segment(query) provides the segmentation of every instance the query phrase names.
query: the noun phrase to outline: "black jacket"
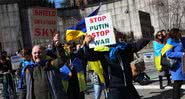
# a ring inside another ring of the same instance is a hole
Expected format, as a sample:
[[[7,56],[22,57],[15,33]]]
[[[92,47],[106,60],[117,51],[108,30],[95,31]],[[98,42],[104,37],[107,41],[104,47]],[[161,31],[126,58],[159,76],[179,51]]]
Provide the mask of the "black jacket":
[[[105,65],[108,65],[110,69],[109,74],[110,79],[109,82],[110,80],[109,84],[110,83],[109,87],[120,87],[125,86],[125,84],[127,85],[132,84],[132,73],[130,65],[130,63],[133,59],[133,55],[136,51],[137,52],[147,45],[149,42],[149,40],[145,40],[141,39],[140,40],[136,40],[138,41],[136,42],[127,43],[127,47],[122,51],[123,50],[118,50],[117,54],[116,52],[117,61],[115,62],[111,61],[110,58],[106,57],[109,55],[105,55],[105,58],[107,62],[108,64]],[[121,63],[122,61],[123,66],[123,70],[122,68]],[[111,47],[115,47],[117,46],[113,46]],[[102,62],[105,64],[106,62]],[[105,61],[104,59],[103,61]],[[125,75],[125,79],[124,77]]]
[[[147,45],[149,42],[149,40],[139,39],[141,40],[134,41],[136,42],[131,42],[127,43],[127,47],[122,51],[123,50],[118,50],[117,54],[116,52],[116,57],[120,57],[121,59],[116,60],[118,61],[113,62],[110,60],[109,55],[110,52],[96,52],[92,49],[85,48],[87,49],[86,52],[87,60],[93,61],[94,60],[100,60],[102,64],[104,71],[106,83],[107,87],[113,87],[113,88],[117,87],[121,87],[125,86],[125,82],[127,85],[132,84],[132,73],[130,65],[130,63],[133,59],[133,56],[135,52],[137,52]],[[122,66],[119,64],[122,62],[124,70],[124,72],[123,73]],[[110,47],[116,47],[115,45],[111,45]],[[124,77],[123,75],[125,75],[125,79]]]

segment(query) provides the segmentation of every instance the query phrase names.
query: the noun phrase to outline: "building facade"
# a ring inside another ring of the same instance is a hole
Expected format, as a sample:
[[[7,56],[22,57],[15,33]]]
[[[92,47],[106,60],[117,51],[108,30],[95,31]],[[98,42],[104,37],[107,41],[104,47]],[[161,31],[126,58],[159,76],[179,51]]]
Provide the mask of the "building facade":
[[[47,0],[43,1],[45,0],[0,0],[0,38],[0,51],[4,50],[8,52],[9,55],[15,54],[17,51],[23,48],[30,48],[32,47],[30,35],[29,29],[28,16],[28,10],[26,10],[30,7],[38,6],[49,7],[54,7],[54,6],[51,2],[47,2]]]
[[[22,48],[23,44],[22,40],[21,27],[20,21],[19,8],[17,3],[13,3],[11,4],[6,4],[0,5],[0,21],[1,19],[0,26],[0,36],[1,50],[4,50],[11,54],[14,54],[10,52],[14,52],[14,53],[20,48]]]
[[[101,0],[102,4],[98,14],[110,13],[112,17],[113,25],[118,31],[131,35],[132,31],[134,33],[134,37],[137,38],[141,37],[144,33],[142,32],[149,32],[153,29],[146,26],[150,25],[154,28],[155,32],[156,32],[162,29],[168,30],[174,27],[181,28],[179,29],[184,29],[185,17],[184,18],[185,6],[185,0]],[[87,16],[98,7],[99,0],[85,0],[86,2],[87,1],[86,7],[83,9],[79,9],[79,17],[83,18]],[[65,17],[65,14],[62,9],[58,9],[59,17]],[[70,17],[74,16],[73,9],[66,9],[65,11],[73,13],[70,16],[69,14],[66,16]],[[62,14],[63,12],[63,16],[59,16]],[[85,1],[83,0],[82,0],[79,1]],[[58,27],[60,27],[63,25],[59,24],[62,25]],[[61,31],[65,31],[65,28],[64,30]]]
[[[57,20],[58,24],[57,29],[61,34],[62,41],[65,42],[65,32],[67,28],[74,25],[83,18],[87,16],[97,8],[99,1],[103,2],[102,3],[101,7],[98,14],[111,13],[113,25],[116,30],[122,33],[130,35],[133,33],[134,38],[139,38],[146,33],[152,31],[151,27],[155,28],[155,33],[159,30],[163,29],[167,30],[173,27],[177,27],[184,30],[185,22],[184,11],[185,13],[185,0],[69,0],[64,0],[62,8],[57,8]],[[55,0],[50,0],[52,3],[48,3],[47,0],[0,0],[0,22],[1,20],[0,27],[0,50],[6,50],[10,54],[14,54],[18,50],[22,48],[29,48],[32,46],[30,36],[28,22],[28,13],[27,8],[37,6],[53,7],[53,1]]]

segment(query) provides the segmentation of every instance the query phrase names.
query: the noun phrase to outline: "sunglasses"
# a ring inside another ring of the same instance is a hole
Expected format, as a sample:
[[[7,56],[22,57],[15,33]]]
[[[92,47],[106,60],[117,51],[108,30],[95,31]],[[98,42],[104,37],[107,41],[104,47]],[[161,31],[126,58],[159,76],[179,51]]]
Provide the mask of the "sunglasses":
[[[162,34],[158,34],[157,36],[162,36]]]

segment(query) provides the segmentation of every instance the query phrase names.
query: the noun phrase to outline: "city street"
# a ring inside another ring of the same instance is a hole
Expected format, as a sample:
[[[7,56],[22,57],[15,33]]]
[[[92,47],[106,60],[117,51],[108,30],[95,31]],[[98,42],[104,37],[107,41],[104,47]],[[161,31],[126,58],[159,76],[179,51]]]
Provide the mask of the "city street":
[[[134,85],[139,93],[141,97],[141,99],[172,99],[172,87],[170,86],[166,86],[167,84],[166,78],[164,78],[164,83],[165,89],[160,89],[159,86],[158,75],[155,69],[153,64],[151,63],[146,63],[146,69],[145,71],[147,74],[151,79],[151,83],[150,83],[146,85],[139,85],[138,83],[134,83]],[[88,96],[86,93],[86,99],[93,99],[93,91],[91,88],[90,92],[91,92]],[[181,99],[185,99],[185,85],[183,85],[182,88],[182,95]],[[104,96],[103,93],[101,99],[104,99]]]
[[[166,89],[161,90],[160,88],[159,90],[159,85],[157,79],[156,81],[148,85],[143,85],[145,86],[138,85],[136,82],[135,86],[141,97],[141,99],[173,99],[171,98],[172,96],[172,87],[168,86],[164,88]],[[93,90],[92,89],[88,90],[89,94],[84,95],[87,97],[84,99],[93,99]],[[185,85],[183,85],[182,88],[182,95],[181,99],[185,99]],[[0,95],[1,95],[0,99],[3,99],[2,94],[2,84],[1,86],[1,90]],[[101,99],[104,99],[104,94],[102,94]]]
[[[153,82],[151,84],[145,85],[142,86],[137,84],[136,82],[135,85],[135,86],[141,97],[141,99],[172,99],[172,87],[170,86],[166,86],[165,89],[159,89],[159,85],[158,80],[153,80]],[[185,99],[185,85],[183,85],[182,88],[182,95],[181,99]],[[86,93],[86,99],[93,99],[93,92],[88,95]],[[104,99],[104,95],[100,98],[103,99]],[[164,84],[166,84],[166,79],[165,82]]]
[[[141,99],[173,99],[171,98],[172,96],[172,87],[170,86],[165,86],[165,89],[159,89],[159,85],[158,76],[157,72],[156,72],[154,67],[152,63],[146,63],[145,66],[146,64],[146,69],[145,71],[147,74],[151,79],[151,83],[150,83],[146,85],[139,85],[138,83],[134,83],[134,85],[139,93],[141,97]],[[93,92],[92,85],[88,85],[88,91],[86,92],[89,92],[85,94],[86,99],[93,99],[93,94],[94,94]],[[185,85],[183,85],[182,88],[182,95],[181,99],[185,99]],[[2,83],[0,86],[0,99],[3,99],[2,94]],[[164,78],[164,85],[167,85],[166,78]],[[104,94],[102,93],[101,99],[104,99]]]
[[[127,86],[132,83],[132,75],[133,77],[133,84],[140,95],[141,99],[172,99],[173,93],[175,98],[179,99],[179,87],[184,80],[184,83],[181,88],[181,99],[185,99],[185,24],[185,0],[0,0],[0,75],[0,99],[3,99],[3,95],[14,99],[14,96],[19,96],[20,92],[14,90],[14,88],[24,88],[23,80],[27,82],[26,86],[28,97],[34,98],[57,97],[63,99],[62,88],[69,93],[77,93],[69,95],[71,99],[75,98],[82,99],[81,95],[79,93],[79,88],[82,93],[85,89],[85,99],[94,99],[94,95],[93,84],[99,84],[106,85],[110,88],[115,87],[124,88],[121,86]],[[159,80],[159,72],[160,70],[160,82],[161,80],[161,76],[168,75],[168,82],[170,78],[170,75],[167,69],[173,70],[173,79],[175,82],[174,86],[175,92],[173,89],[173,80],[172,84],[167,84],[167,78],[163,76],[163,81],[164,89],[160,89]],[[123,98],[126,96],[118,96],[121,94],[128,95],[125,91],[119,93],[119,90],[114,90],[117,94],[111,96],[114,98],[118,97]],[[101,99],[105,99],[104,92],[102,92]],[[93,73],[90,78],[89,72]],[[3,90],[3,83],[6,90]],[[19,78],[20,80],[18,85],[17,83]],[[14,82],[10,79],[13,78]],[[71,90],[67,89],[68,86]],[[97,88],[99,91],[99,86]]]

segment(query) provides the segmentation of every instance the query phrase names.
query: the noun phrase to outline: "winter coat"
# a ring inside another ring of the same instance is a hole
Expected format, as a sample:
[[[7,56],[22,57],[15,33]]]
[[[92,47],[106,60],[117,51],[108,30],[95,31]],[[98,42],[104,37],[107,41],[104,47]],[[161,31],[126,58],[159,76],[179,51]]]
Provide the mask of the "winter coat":
[[[21,89],[20,95],[20,99],[25,99],[24,96],[27,99],[67,99],[66,93],[63,90],[62,82],[60,73],[59,74],[59,70],[58,70],[52,66],[50,61],[46,60],[38,63],[36,63],[32,66],[28,66],[28,68],[26,69],[24,78],[23,89]]]
[[[133,55],[136,51],[137,52],[147,45],[149,42],[149,40],[145,40],[141,39],[134,42],[130,42],[125,45],[126,44],[121,43],[109,46],[110,50],[111,51],[101,52],[96,52],[98,51],[93,52],[92,49],[87,50],[88,61],[89,60],[93,61],[96,60],[100,60],[104,71],[104,75],[107,87],[114,88],[124,87],[126,85],[124,85],[125,83],[133,85],[132,84],[132,73],[130,65],[130,63],[133,59]],[[123,65],[124,71],[123,73],[122,66],[120,65],[120,61]],[[121,60],[121,61],[117,57],[120,56]],[[123,74],[125,74],[125,76],[126,78],[123,77]]]
[[[172,80],[185,80],[185,74],[183,74],[182,69],[182,60],[181,60],[183,56],[184,50],[183,46],[182,45],[181,41],[172,39],[173,38],[169,38],[167,41],[166,45],[164,46],[170,46],[174,47],[172,48],[166,52],[166,56],[170,58],[174,58],[178,60],[178,63],[176,69],[171,70]]]
[[[106,57],[107,63],[108,61],[108,65],[110,68],[110,72],[109,77],[110,75],[110,80],[109,84],[110,83],[109,87],[115,88],[124,87],[126,83],[126,85],[132,85],[132,73],[130,64],[132,56],[130,55],[132,55],[140,50],[144,47],[149,43],[149,40],[145,40],[141,39],[134,42],[128,42],[125,47],[124,49],[119,49],[118,47],[118,51],[114,54],[116,55],[116,60],[112,61],[111,59]],[[112,45],[111,48],[115,48],[119,45],[115,44],[117,45]],[[124,72],[123,72],[121,64],[123,64]],[[108,54],[110,57],[110,52]],[[123,75],[125,75],[125,79],[124,77]],[[120,56],[120,60],[119,58]]]

